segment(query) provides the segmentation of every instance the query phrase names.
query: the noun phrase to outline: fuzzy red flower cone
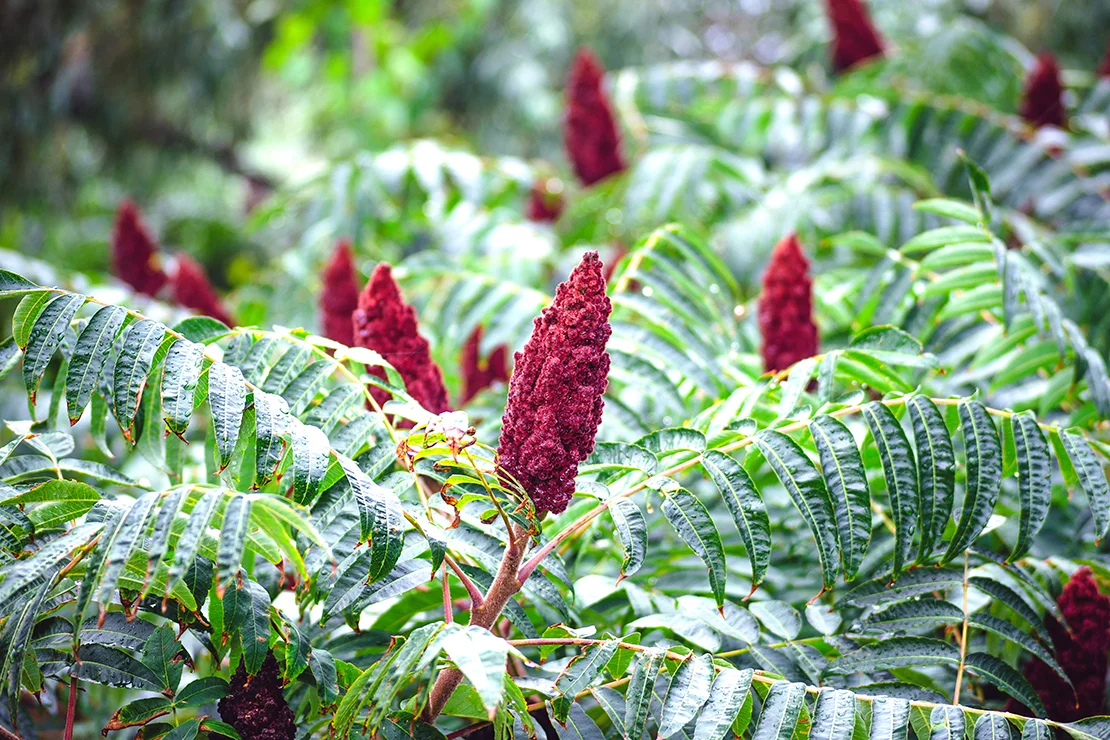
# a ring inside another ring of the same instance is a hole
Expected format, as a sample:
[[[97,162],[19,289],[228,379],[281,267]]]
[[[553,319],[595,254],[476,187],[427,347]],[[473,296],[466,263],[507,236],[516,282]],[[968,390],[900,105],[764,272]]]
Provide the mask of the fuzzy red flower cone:
[[[176,259],[176,270],[171,280],[173,299],[178,305],[190,309],[199,314],[208,316],[218,320],[229,326],[234,326],[234,322],[224,307],[213,288],[203,267],[189,256],[184,254],[179,254]]]
[[[1055,58],[1052,54],[1046,52],[1039,55],[1033,68],[1026,80],[1020,112],[1021,117],[1037,128],[1049,125],[1061,128],[1066,128],[1066,113],[1062,99],[1063,91],[1059,67]]]
[[[841,72],[867,60],[885,55],[885,44],[874,26],[862,0],[826,0],[828,17],[833,31],[832,63],[835,70]]]
[[[125,199],[118,209],[112,236],[112,265],[114,274],[137,292],[154,297],[169,280],[161,266],[158,248],[135,203],[129,199]]]
[[[812,316],[812,281],[809,274],[809,265],[796,234],[792,233],[780,241],[773,250],[770,262],[763,278],[763,291],[759,300],[758,317],[762,338],[762,353],[765,371],[773,372],[785,369],[802,359],[818,353],[817,329]]]
[[[620,137],[609,101],[602,87],[604,70],[595,55],[587,49],[580,49],[576,55],[568,78],[566,95],[567,106],[564,125],[564,141],[569,160],[583,185],[588,186],[625,169],[626,165],[621,152]]]
[[[360,289],[358,277],[349,240],[344,239],[338,243],[324,271],[322,289],[319,301],[321,320],[321,330],[326,337],[347,346],[353,346],[355,340],[352,314],[357,309]]]

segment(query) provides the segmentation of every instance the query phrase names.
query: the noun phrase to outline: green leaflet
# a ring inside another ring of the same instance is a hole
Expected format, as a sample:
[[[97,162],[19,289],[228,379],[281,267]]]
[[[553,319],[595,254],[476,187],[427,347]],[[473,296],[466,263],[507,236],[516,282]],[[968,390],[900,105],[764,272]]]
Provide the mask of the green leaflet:
[[[150,492],[139,497],[129,508],[111,542],[111,546],[107,551],[104,570],[101,576],[98,600],[101,604],[109,604],[121,573],[126,563],[137,549],[141,550],[156,506],[160,498],[160,493]]]
[[[624,720],[625,729],[624,740],[640,740],[645,729],[655,681],[663,664],[666,651],[662,648],[652,648],[645,651],[636,665],[625,696],[626,708]]]
[[[171,345],[167,353],[163,368],[162,391],[162,399],[166,425],[169,431],[179,436],[184,435],[189,425],[194,407],[194,396],[202,371],[204,355],[204,346],[185,340],[178,340]]]
[[[878,697],[872,701],[870,740],[906,740],[909,733],[910,704],[908,700],[890,697]]]
[[[826,674],[843,675],[859,672],[868,672],[914,666],[923,666],[943,664],[958,665],[960,661],[960,650],[954,645],[937,639],[918,637],[897,637],[872,644],[846,654],[831,663],[826,670]]]
[[[930,731],[929,740],[963,740],[965,729],[965,717],[962,709],[954,706],[938,706],[931,709],[930,720]]]
[[[884,575],[858,585],[836,602],[838,608],[845,605],[860,606],[873,606],[881,603],[890,604],[916,596],[961,586],[963,582],[962,572],[946,568],[917,568],[906,573],[894,583],[890,583],[889,577]]]
[[[562,694],[552,702],[553,714],[558,721],[564,721],[577,694],[586,689],[611,659],[616,655],[619,645],[617,640],[608,640],[598,645],[590,647],[581,655],[573,659],[556,682],[556,688]]]
[[[1011,725],[1005,717],[991,711],[980,716],[976,722],[972,734],[974,740],[1012,740],[1013,736]]]
[[[836,523],[831,498],[819,471],[794,440],[779,432],[764,429],[751,438],[770,465],[808,525],[818,545],[818,554],[822,569],[824,588],[828,590],[834,588],[838,569],[838,549],[836,539]]]
[[[871,537],[871,499],[864,466],[854,439],[848,428],[834,417],[818,416],[810,422],[809,428],[820,457],[823,472],[832,500],[837,523],[837,539],[842,559],[845,581],[853,580],[868,549]]]
[[[966,669],[973,675],[988,682],[1025,705],[1039,716],[1044,716],[1045,708],[1036,692],[1019,672],[1001,660],[985,653],[969,653],[964,660]]]
[[[241,586],[232,580],[224,594],[226,623],[225,631],[232,635],[237,628],[241,641],[245,668],[249,675],[257,674],[261,668],[269,649],[270,628],[270,598],[265,589],[254,580],[244,577]]]
[[[981,576],[971,576],[968,583],[988,595],[994,600],[1007,606],[1033,630],[1047,640],[1051,639],[1044,628],[1042,619],[1017,592],[998,580]]]
[[[1037,640],[1007,621],[989,614],[980,612],[969,616],[970,625],[992,633],[1024,649],[1053,669],[1060,678],[1070,686],[1070,681],[1050,651]]]
[[[801,683],[781,681],[773,684],[763,703],[763,707],[758,724],[753,735],[753,740],[788,740],[792,737],[801,712],[806,691],[805,685]]]
[[[299,504],[307,505],[314,501],[319,492],[330,462],[330,447],[328,438],[322,431],[314,426],[303,424],[294,419],[290,427],[293,457],[293,500]]]
[[[821,690],[818,696],[809,735],[809,740],[851,740],[855,728],[856,706],[855,696],[851,691],[825,688]]]
[[[921,503],[920,519],[921,531],[917,560],[921,563],[932,555],[934,547],[942,541],[945,529],[951,513],[954,499],[956,462],[951,439],[943,417],[937,407],[927,396],[915,395],[908,400],[907,407],[911,422],[918,462],[917,466],[918,486]]]
[[[176,519],[189,493],[189,487],[180,487],[173,490],[159,494],[161,500],[149,542],[146,547],[147,567],[143,596],[146,596],[152,583],[151,575],[167,551],[173,523]]]
[[[35,403],[38,386],[51,360],[65,337],[74,316],[87,300],[83,295],[67,293],[56,297],[49,301],[38,315],[30,329],[24,350],[23,375],[25,386],[32,403]]]
[[[961,515],[954,535],[942,559],[943,563],[951,561],[971,545],[988,522],[1000,492],[1002,471],[1002,449],[997,430],[985,407],[977,401],[960,401],[958,407],[967,460],[967,480]]]
[[[502,696],[505,665],[508,653],[508,643],[483,628],[473,625],[463,626],[452,624],[446,626],[441,634],[442,648],[475,688],[492,720]]]
[[[567,734],[559,736],[579,740],[604,740],[604,734],[578,703],[571,706],[567,720]]]
[[[118,333],[127,315],[126,310],[118,306],[106,306],[99,309],[91,318],[79,336],[73,351],[66,380],[66,396],[68,415],[71,425],[77,422],[91,399],[93,390],[99,385],[101,375]]]
[[[1026,554],[1047,517],[1051,501],[1051,481],[1052,467],[1048,444],[1032,412],[1024,412],[1011,417],[1010,422],[1013,433],[1018,467],[1019,497],[1021,508],[1017,541],[1007,561],[1012,562],[1018,560]]]
[[[371,559],[368,578],[371,582],[388,573],[396,563],[403,547],[403,511],[396,495],[391,491],[377,484],[364,474],[353,461],[343,455],[337,455],[337,459],[351,486],[359,509],[362,539],[369,538],[371,549]]]
[[[246,542],[251,509],[251,499],[244,495],[232,495],[228,497],[220,529],[220,534],[217,552],[217,582],[221,590],[234,580],[239,570]]]
[[[218,455],[218,467],[221,472],[231,462],[238,438],[246,403],[247,389],[243,376],[239,369],[222,362],[215,362],[208,369],[209,403],[213,419],[215,444]]]
[[[926,598],[897,603],[886,609],[870,614],[860,625],[860,630],[867,634],[890,634],[936,628],[937,626],[962,622],[964,615],[962,609],[949,602],[936,599]]]
[[[716,450],[710,450],[701,455],[702,466],[710,476],[726,504],[747,551],[752,570],[752,592],[762,583],[769,565],[771,546],[771,538],[769,517],[763,500],[747,472],[728,455]]]
[[[787,641],[794,640],[798,635],[803,625],[801,616],[789,603],[775,600],[750,603],[749,610],[771,632]]]
[[[714,677],[714,668],[711,657],[708,653],[686,660],[673,675],[662,710],[658,735],[663,738],[669,738],[677,733],[697,716],[698,712],[710,696],[710,690]]]
[[[286,432],[291,422],[286,401],[279,396],[262,391],[255,391],[254,396],[256,427],[256,485],[261,488],[272,479],[281,463],[285,452],[285,442],[282,437]]]
[[[1110,529],[1110,487],[1102,464],[1085,437],[1070,431],[1060,432],[1060,438],[1078,477],[1080,484],[1087,496],[1095,524],[1095,538],[1101,540]]]
[[[157,351],[165,335],[166,327],[160,323],[146,318],[132,324],[125,330],[119,343],[113,378],[113,411],[126,439],[131,443],[135,419],[145,385]]]
[[[188,516],[188,521],[173,550],[174,558],[166,585],[175,584],[182,578],[196,556],[202,537],[207,529],[211,518],[217,506],[224,497],[224,491],[207,491],[197,500]]]
[[[636,573],[644,562],[647,550],[647,525],[643,514],[634,502],[626,498],[615,498],[609,501],[608,510],[625,553],[621,570],[621,579]]]
[[[1054,736],[1052,730],[1042,721],[1038,719],[1030,719],[1025,724],[1022,730],[1021,740],[1051,740]]]
[[[863,407],[863,414],[878,449],[890,498],[895,527],[895,542],[892,573],[897,580],[905,563],[909,560],[917,523],[920,493],[918,489],[917,471],[909,442],[901,425],[890,409],[878,402],[871,402]]]
[[[693,740],[723,740],[728,734],[748,696],[753,674],[751,669],[740,670],[725,668],[718,672],[712,685],[709,697],[698,716]]]
[[[705,564],[708,570],[710,586],[716,602],[719,607],[724,604],[726,572],[724,549],[719,534],[707,509],[694,495],[681,487],[667,494],[661,507],[663,514],[679,535]]]

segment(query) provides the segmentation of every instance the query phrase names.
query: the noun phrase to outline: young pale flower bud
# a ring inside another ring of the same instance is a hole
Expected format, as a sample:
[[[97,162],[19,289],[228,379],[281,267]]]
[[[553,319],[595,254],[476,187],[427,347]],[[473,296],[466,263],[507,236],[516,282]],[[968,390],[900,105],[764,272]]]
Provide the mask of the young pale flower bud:
[[[125,199],[118,209],[112,236],[112,261],[114,274],[138,292],[150,296],[155,296],[167,282],[168,278],[161,266],[158,248],[140,214],[137,205],[129,199]]]
[[[1076,696],[1053,669],[1038,659],[1033,659],[1026,665],[1024,674],[1043,701],[1049,718],[1067,722],[1106,713],[1106,696],[1108,661],[1110,650],[1110,598],[1101,594],[1089,568],[1083,567],[1074,574],[1065,587],[1057,602],[1071,633],[1052,618],[1048,620],[1047,627],[1055,647],[1055,657],[1074,687]]]
[[[809,265],[796,235],[792,233],[780,241],[773,250],[769,264],[763,278],[763,292],[759,300],[758,317],[762,338],[762,352],[765,370],[771,372],[785,369],[801,359],[815,355],[818,351],[817,328],[812,317],[812,283],[809,273]]]
[[[871,20],[862,0],[827,0],[828,17],[833,31],[833,46],[832,59],[834,70],[841,72],[869,59],[883,56],[885,46]]]
[[[418,332],[415,310],[404,302],[398,285],[392,276],[390,264],[383,262],[378,264],[359,298],[357,307],[353,314],[354,339],[357,346],[375,350],[398,371],[405,383],[408,393],[427,410],[435,415],[450,410],[448,395],[440,369],[432,359],[428,343]],[[380,405],[390,400],[390,393],[373,387],[371,393]],[[385,372],[380,368],[367,368],[373,374],[385,380]]]
[[[358,306],[360,288],[350,243],[345,239],[338,243],[324,271],[322,289],[319,301],[321,320],[321,330],[324,336],[347,346],[354,346],[354,329],[352,314]]]
[[[576,54],[567,82],[567,106],[564,128],[564,142],[569,159],[582,184],[589,186],[626,168],[620,149],[620,137],[608,98],[602,88],[604,70],[594,54],[586,49],[580,49]]]
[[[1055,58],[1052,54],[1046,52],[1039,55],[1035,65],[1026,80],[1020,112],[1020,116],[1035,127],[1051,125],[1060,128],[1065,128],[1067,117],[1062,98],[1063,90],[1059,67]]]
[[[526,490],[538,512],[563,512],[573,495],[578,464],[591,453],[602,416],[610,359],[605,347],[612,330],[608,322],[611,309],[598,252],[588,252],[566,281],[559,285],[553,302],[534,322],[534,332],[522,351],[515,354],[498,455],[499,466]]]
[[[206,315],[218,320],[229,326],[234,326],[234,322],[227,312],[214,290],[203,267],[189,256],[184,254],[179,254],[176,259],[176,270],[171,280],[173,299],[179,305],[202,315]]]
[[[241,663],[230,681],[230,692],[217,703],[221,719],[235,728],[241,738],[250,738],[254,740],[293,740],[296,735],[295,716],[285,700],[278,665],[271,652],[266,658],[259,672],[253,676],[247,675]]]
[[[506,347],[502,345],[495,348],[484,361],[480,355],[480,345],[483,332],[482,326],[478,326],[473,331],[462,349],[461,358],[461,374],[463,382],[460,403],[466,403],[478,393],[496,382],[507,382],[509,378]]]

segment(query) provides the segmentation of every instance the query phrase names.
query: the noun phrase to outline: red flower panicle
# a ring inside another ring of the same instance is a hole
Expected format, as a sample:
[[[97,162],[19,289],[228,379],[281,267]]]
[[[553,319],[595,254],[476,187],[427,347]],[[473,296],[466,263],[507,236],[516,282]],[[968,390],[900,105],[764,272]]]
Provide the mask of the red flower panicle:
[[[1110,43],[1108,43],[1105,57],[1098,71],[1099,76],[1104,77],[1110,77]]]
[[[818,350],[817,328],[812,317],[812,283],[809,273],[809,265],[796,235],[792,233],[780,241],[775,247],[763,279],[763,292],[759,300],[758,315],[762,339],[762,352],[766,371],[781,371],[801,359],[815,355]]]
[[[567,108],[564,127],[564,141],[570,161],[581,182],[588,186],[626,168],[620,149],[620,138],[610,104],[602,87],[604,70],[593,53],[581,48],[575,57],[567,83]]]
[[[537,182],[532,188],[530,192],[526,215],[529,220],[540,222],[556,222],[564,209],[564,202],[561,194],[550,192],[545,182]]]
[[[321,313],[321,323],[324,336],[348,346],[354,346],[354,329],[352,314],[358,306],[360,288],[350,243],[346,238],[338,243],[324,271],[322,290],[319,302]]]
[[[167,282],[167,276],[159,264],[158,248],[140,214],[136,205],[130,199],[125,199],[118,209],[112,237],[112,255],[113,269],[116,275],[136,291],[154,297]]]
[[[1026,80],[1020,112],[1020,116],[1035,127],[1050,125],[1062,128],[1066,127],[1066,114],[1062,100],[1063,88],[1060,77],[1060,70],[1054,56],[1047,52],[1039,55],[1033,69]]]
[[[428,411],[437,414],[450,410],[448,395],[440,369],[432,360],[428,343],[418,332],[415,310],[404,302],[399,287],[392,276],[390,264],[383,262],[377,265],[358,301],[358,305],[353,314],[353,327],[356,345],[376,351],[399,372],[410,395]],[[389,392],[372,387],[371,392],[380,405],[391,399]],[[367,368],[371,373],[384,380],[385,372],[380,368]]]
[[[199,314],[208,316],[218,320],[229,326],[235,326],[233,321],[217,296],[203,267],[189,256],[185,254],[179,254],[176,259],[176,271],[171,280],[174,301],[180,306],[190,309]]]
[[[1070,629],[1070,633],[1054,620],[1048,620],[1047,628],[1055,646],[1057,660],[1075,688],[1075,698],[1065,683],[1048,665],[1037,659],[1031,660],[1026,666],[1024,674],[1043,701],[1049,718],[1066,722],[1105,713],[1106,681],[1110,648],[1110,598],[1100,593],[1089,568],[1083,567],[1074,574],[1065,587],[1057,603]]]
[[[237,730],[240,737],[255,740],[294,740],[296,733],[294,713],[285,701],[277,663],[271,652],[266,658],[259,672],[253,676],[248,676],[241,663],[231,680],[229,693],[218,702],[220,717]]]
[[[502,345],[494,349],[484,361],[480,356],[480,345],[483,332],[482,326],[478,326],[474,330],[463,347],[461,357],[461,371],[463,387],[459,403],[466,403],[478,393],[496,382],[506,382],[509,378],[506,347]]]
[[[563,512],[573,494],[577,465],[592,452],[603,409],[603,398],[611,361],[604,347],[612,331],[608,321],[612,306],[607,296],[602,264],[596,252],[588,252],[566,281],[559,285],[553,302],[534,322],[534,332],[522,351],[515,354],[498,456],[500,466],[521,484],[539,511]]]
[[[827,0],[828,15],[834,36],[833,43],[832,62],[836,71],[841,72],[871,58],[883,56],[885,46],[871,20],[862,0]]]

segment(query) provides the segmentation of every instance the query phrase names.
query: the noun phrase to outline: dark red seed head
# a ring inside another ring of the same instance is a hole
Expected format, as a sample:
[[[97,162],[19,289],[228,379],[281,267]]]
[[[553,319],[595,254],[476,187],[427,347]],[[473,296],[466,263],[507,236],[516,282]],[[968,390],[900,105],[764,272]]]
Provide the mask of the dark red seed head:
[[[601,262],[596,252],[588,252],[566,281],[559,285],[553,302],[534,321],[533,333],[523,350],[515,355],[498,455],[500,467],[523,487],[539,512],[563,512],[573,496],[578,464],[592,452],[601,418],[610,360],[605,347],[612,330],[608,322],[611,309]]]
[[[564,139],[568,157],[580,181],[588,186],[625,169],[626,165],[622,156],[620,138],[610,103],[602,87],[604,71],[596,56],[588,49],[580,49],[575,56],[567,82]]]
[[[826,0],[828,15],[833,33],[832,63],[836,72],[844,71],[864,61],[884,55],[885,45],[873,24],[862,0]]]
[[[556,222],[564,209],[564,202],[561,194],[550,192],[545,182],[540,181],[533,186],[530,192],[526,215],[529,220],[540,222]]]
[[[762,339],[762,352],[765,370],[769,372],[784,370],[799,360],[815,355],[818,351],[817,328],[812,317],[812,283],[809,273],[809,264],[796,235],[792,233],[780,241],[773,250],[769,264],[763,278],[763,291],[759,301],[758,316]]]
[[[189,256],[185,254],[179,254],[176,259],[176,269],[171,281],[174,301],[180,306],[190,309],[199,314],[209,316],[218,320],[229,326],[235,325],[213,288],[203,267]]]
[[[158,248],[140,214],[137,205],[129,199],[125,199],[118,209],[112,236],[112,262],[114,274],[138,292],[150,296],[155,296],[167,282],[168,278],[162,268]]]
[[[480,355],[480,346],[483,333],[483,327],[479,326],[474,329],[463,348],[461,355],[461,371],[463,387],[459,403],[466,403],[478,393],[496,382],[508,382],[509,372],[507,358],[507,348],[503,345],[496,347],[485,360]]]
[[[352,314],[358,306],[360,286],[351,248],[350,242],[345,239],[338,243],[324,271],[319,302],[321,319],[321,330],[326,337],[347,346],[353,346],[355,341]]]
[[[448,395],[440,369],[432,359],[428,342],[419,334],[415,310],[405,303],[388,263],[383,262],[378,264],[358,300],[358,305],[353,314],[354,339],[357,346],[368,348],[377,352],[398,371],[405,383],[408,393],[428,411],[437,414],[450,410]],[[391,395],[383,390],[372,387],[371,392],[380,405],[389,400]],[[380,368],[367,368],[373,374],[385,380],[385,372]]]
[[[232,677],[229,686],[229,693],[218,701],[219,714],[223,721],[235,728],[241,738],[250,738],[254,740],[294,740],[296,734],[295,715],[285,700],[277,662],[271,652],[266,658],[259,672],[253,676],[248,676],[241,663]]]
[[[1060,70],[1054,55],[1046,52],[1039,55],[1033,68],[1026,80],[1020,114],[1026,121],[1036,127],[1051,125],[1060,128],[1066,128],[1066,113],[1063,102],[1063,88],[1060,76]]]
[[[1106,53],[1101,66],[1098,71],[1099,76],[1104,77],[1110,77],[1110,43],[1108,43]]]

